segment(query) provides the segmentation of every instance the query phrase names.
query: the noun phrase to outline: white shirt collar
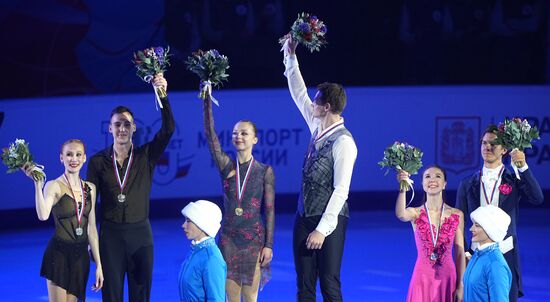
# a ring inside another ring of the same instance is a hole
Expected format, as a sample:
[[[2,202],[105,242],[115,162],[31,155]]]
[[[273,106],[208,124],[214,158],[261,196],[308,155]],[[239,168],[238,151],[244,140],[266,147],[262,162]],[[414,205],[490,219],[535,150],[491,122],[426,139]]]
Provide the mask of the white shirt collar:
[[[488,168],[484,166],[482,171],[483,175],[498,175],[503,165],[504,164],[502,164],[495,168]]]
[[[328,127],[321,132],[318,133],[316,138],[315,139],[316,141],[321,140],[331,135],[332,133],[341,128],[344,127],[344,118],[340,116],[340,120],[339,120]],[[319,125],[319,130],[320,128],[320,123]]]
[[[191,244],[194,245],[196,245],[212,237],[208,236],[207,236],[197,241],[193,240],[192,240]]]
[[[495,242],[489,242],[484,244],[483,244],[478,247],[479,252],[480,251],[489,247],[497,243]]]

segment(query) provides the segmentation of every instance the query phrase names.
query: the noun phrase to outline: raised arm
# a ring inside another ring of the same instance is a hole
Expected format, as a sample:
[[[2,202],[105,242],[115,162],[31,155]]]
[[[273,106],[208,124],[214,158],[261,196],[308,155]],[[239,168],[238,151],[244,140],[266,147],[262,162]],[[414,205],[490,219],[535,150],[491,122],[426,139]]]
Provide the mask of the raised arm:
[[[540,185],[534,176],[531,169],[530,170],[525,161],[525,153],[516,150],[511,153],[513,163],[514,162],[521,162],[525,165],[521,168],[519,168],[520,173],[519,188],[520,188],[522,197],[526,199],[526,201],[532,204],[538,205],[542,204],[544,200],[544,196],[541,189]]]
[[[307,93],[307,88],[300,71],[298,62],[295,51],[297,43],[288,38],[283,47],[285,70],[284,74],[287,78],[288,85],[290,93],[296,105],[307,123],[311,133],[315,132],[318,122],[313,117],[313,113],[312,102]]]
[[[264,266],[271,262],[273,255],[272,249],[273,249],[274,228],[275,220],[275,209],[274,205],[275,199],[275,178],[273,170],[271,167],[268,167],[264,179],[264,208],[266,229],[265,230],[265,242],[260,257],[261,265]]]
[[[49,218],[53,205],[55,205],[59,199],[61,190],[59,184],[55,181],[48,181],[45,186],[43,193],[41,189],[43,185],[39,182],[35,182],[35,201],[36,209],[38,217],[41,221],[45,221]]]
[[[25,174],[33,181],[35,189],[35,206],[38,218],[42,221],[44,221],[48,219],[50,215],[53,205],[57,202],[60,197],[61,190],[57,182],[53,181],[48,181],[43,192],[42,189],[44,186],[44,179],[35,180],[32,175],[32,173],[34,166],[27,163],[22,169]]]
[[[528,169],[521,173],[520,174],[521,179],[520,182],[520,189],[524,198],[525,198],[527,202],[537,205],[541,205],[544,201],[544,196],[541,189],[540,185],[532,173],[531,169]]]
[[[161,102],[164,108],[158,110],[161,110],[162,123],[161,127],[151,142],[148,143],[148,156],[151,163],[154,164],[158,161],[163,154],[175,130],[175,123],[173,113],[169,102],[167,97],[165,98],[161,98]],[[163,74],[159,74],[154,77],[153,84],[156,87],[164,87],[165,91],[167,91],[167,83],[166,79],[161,75]]]
[[[88,182],[86,184],[89,188],[91,196],[91,210],[88,219],[88,239],[92,254],[94,260],[96,265],[95,282],[92,286],[93,291],[98,291],[102,288],[104,279],[103,274],[100,255],[99,250],[98,235],[96,221],[95,208],[97,197],[95,184]]]
[[[398,219],[404,222],[413,221],[418,218],[418,211],[415,209],[406,207],[406,190],[400,190],[396,202],[395,209],[395,213]],[[409,173],[403,170],[400,170],[397,175],[397,180],[399,184],[401,181],[409,179]]]
[[[218,137],[215,130],[214,121],[212,110],[212,103],[209,96],[203,101],[203,105],[204,125],[205,133],[209,145],[209,149],[213,159],[219,171],[223,171],[223,170],[231,160],[227,154],[222,150]]]

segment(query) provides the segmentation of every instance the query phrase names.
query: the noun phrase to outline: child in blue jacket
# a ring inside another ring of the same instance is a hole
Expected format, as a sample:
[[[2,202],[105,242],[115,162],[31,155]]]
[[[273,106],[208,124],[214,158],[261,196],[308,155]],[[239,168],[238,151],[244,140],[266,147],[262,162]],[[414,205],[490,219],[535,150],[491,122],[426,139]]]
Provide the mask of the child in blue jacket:
[[[512,277],[510,268],[509,268],[499,247],[499,242],[502,242],[507,232],[511,219],[508,214],[498,207],[493,205],[486,205],[478,208],[471,213],[470,217],[473,223],[470,229],[472,233],[472,242],[476,242],[480,245],[469,261],[463,278],[464,284],[464,302],[509,301],[509,292],[511,287]]]
[[[178,279],[180,299],[183,302],[201,302],[208,301],[225,302],[225,284],[227,268],[224,260],[218,247],[215,242],[215,237],[220,227],[220,223],[222,219],[222,215],[221,211],[217,205],[209,201],[203,200],[189,203],[182,211],[185,221],[182,226],[188,239],[191,240],[191,249],[190,254],[182,265]]]

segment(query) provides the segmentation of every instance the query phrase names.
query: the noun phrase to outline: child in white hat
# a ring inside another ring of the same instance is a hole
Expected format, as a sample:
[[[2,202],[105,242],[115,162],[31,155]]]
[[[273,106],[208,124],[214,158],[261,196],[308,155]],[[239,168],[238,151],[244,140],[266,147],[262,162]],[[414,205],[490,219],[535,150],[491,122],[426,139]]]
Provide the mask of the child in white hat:
[[[511,287],[512,277],[510,270],[499,247],[499,242],[502,242],[507,232],[511,220],[508,214],[498,207],[493,205],[480,207],[471,213],[470,217],[473,223],[470,229],[472,233],[472,241],[476,242],[480,245],[470,260],[464,274],[464,302],[487,301],[509,301],[509,292]]]
[[[178,277],[180,300],[185,302],[206,301],[214,301],[225,302],[225,296],[226,264],[214,239],[219,229],[222,218],[222,214],[220,208],[215,204],[209,201],[203,200],[190,203],[180,211],[186,219],[182,226],[185,232],[186,236],[192,243],[190,254],[183,264]]]

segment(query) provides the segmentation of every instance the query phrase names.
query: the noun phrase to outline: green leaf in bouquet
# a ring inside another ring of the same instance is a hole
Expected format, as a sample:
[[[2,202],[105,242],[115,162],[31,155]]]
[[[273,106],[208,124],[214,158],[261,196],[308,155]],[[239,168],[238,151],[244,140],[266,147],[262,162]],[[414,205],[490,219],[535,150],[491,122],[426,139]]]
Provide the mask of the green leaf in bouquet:
[[[494,133],[498,136],[493,143],[497,145],[501,145],[508,150],[512,150],[516,148],[522,151],[527,148],[532,148],[532,141],[537,138],[534,134],[536,133],[538,134],[536,127],[531,127],[527,120],[522,120],[519,118],[514,118],[509,120],[505,119],[504,123],[500,123],[498,130]]]
[[[536,139],[540,139],[539,132],[537,128],[536,127],[532,127],[529,132],[529,138],[530,136],[531,140]]]
[[[390,168],[397,170],[404,170],[414,175],[422,165],[421,160],[423,153],[417,148],[408,144],[404,143],[395,142],[394,144],[384,150],[384,156],[383,160],[378,163],[382,168],[386,167],[388,168],[385,172],[386,176]]]
[[[195,52],[185,61],[188,70],[198,75],[201,81],[210,81],[213,87],[220,86],[225,80],[226,82],[229,75],[225,72],[229,67],[228,59],[226,56],[219,54],[217,50],[212,49],[205,52],[206,51],[199,50]]]
[[[21,168],[27,163],[32,163],[33,158],[29,151],[28,144],[23,139],[17,139],[6,148],[2,148],[2,161],[4,165],[8,168],[7,173],[12,173],[17,171]]]

